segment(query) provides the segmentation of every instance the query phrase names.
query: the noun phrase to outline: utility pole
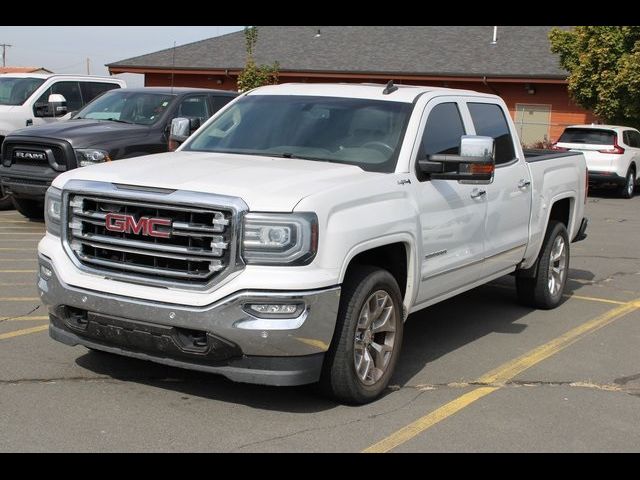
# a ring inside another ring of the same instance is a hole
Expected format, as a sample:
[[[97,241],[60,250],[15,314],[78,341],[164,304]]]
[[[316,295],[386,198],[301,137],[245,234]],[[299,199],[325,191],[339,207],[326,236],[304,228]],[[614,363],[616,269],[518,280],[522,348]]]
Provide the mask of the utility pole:
[[[1,45],[0,43],[0,47],[2,47],[2,62],[4,68],[6,65],[6,48],[8,47],[12,47],[12,45],[3,43]]]
[[[88,56],[86,59],[86,65],[87,75],[90,75],[90,59]]]

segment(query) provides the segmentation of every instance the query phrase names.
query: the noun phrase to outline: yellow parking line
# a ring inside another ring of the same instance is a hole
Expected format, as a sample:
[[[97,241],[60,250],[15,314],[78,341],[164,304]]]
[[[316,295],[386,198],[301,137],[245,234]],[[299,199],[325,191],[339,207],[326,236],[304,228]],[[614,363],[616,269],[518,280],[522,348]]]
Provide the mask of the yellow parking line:
[[[35,257],[27,258],[0,258],[0,262],[27,262],[27,261],[31,262],[35,262],[37,261],[37,257],[33,256]]]
[[[563,295],[563,296],[576,299],[589,301],[593,301],[597,302],[614,304],[623,305],[627,303],[627,302],[612,300],[603,298],[595,297],[582,296],[578,295],[574,295],[570,294],[572,295]]]
[[[0,224],[5,223],[22,223],[26,224],[27,223],[32,224],[32,222],[30,222],[23,220],[0,220]]]
[[[0,297],[0,302],[6,301],[7,302],[31,301],[39,301],[39,297]]]
[[[38,271],[36,270],[0,270],[0,273],[35,273]]]
[[[44,235],[44,230],[41,234],[41,232],[7,232],[9,233],[0,232],[0,235]]]
[[[563,297],[568,298],[605,303],[615,304],[622,305],[627,303],[627,302],[597,297],[584,296],[572,294],[563,294]],[[488,286],[506,289],[510,290],[514,290],[514,288],[508,285],[495,284],[491,283],[493,284],[488,284]]]
[[[10,247],[0,247],[0,251],[34,251],[34,248],[28,248]]]
[[[0,321],[36,321],[49,320],[49,316],[31,316],[9,317],[0,317]]]
[[[49,324],[35,327],[33,327],[19,330],[3,334],[0,334],[0,340],[8,339],[15,337],[43,331],[49,329]]]
[[[640,298],[616,307],[548,342],[514,359],[483,375],[474,383],[489,384],[475,389],[457,398],[443,406],[413,422],[364,450],[363,453],[385,453],[410,440],[437,423],[456,413],[462,409],[496,390],[502,385],[524,371],[555,354],[587,335],[640,308]]]
[[[0,283],[0,287],[9,286],[35,286],[36,284],[35,282],[25,283],[15,283],[11,282],[13,283]]]

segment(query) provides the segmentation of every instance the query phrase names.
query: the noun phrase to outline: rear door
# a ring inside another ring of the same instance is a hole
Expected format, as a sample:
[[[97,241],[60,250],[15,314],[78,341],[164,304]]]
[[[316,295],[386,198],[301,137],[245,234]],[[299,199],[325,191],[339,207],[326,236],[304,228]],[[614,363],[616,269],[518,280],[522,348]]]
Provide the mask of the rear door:
[[[485,276],[490,276],[511,269],[522,260],[529,239],[529,224],[531,208],[531,180],[529,170],[524,159],[517,156],[521,149],[516,149],[514,142],[518,137],[511,130],[507,117],[508,113],[492,99],[473,98],[465,102],[470,114],[475,135],[492,137],[495,141],[495,155],[496,167],[493,182],[488,185],[481,185],[482,189],[486,191],[487,209],[485,228]]]

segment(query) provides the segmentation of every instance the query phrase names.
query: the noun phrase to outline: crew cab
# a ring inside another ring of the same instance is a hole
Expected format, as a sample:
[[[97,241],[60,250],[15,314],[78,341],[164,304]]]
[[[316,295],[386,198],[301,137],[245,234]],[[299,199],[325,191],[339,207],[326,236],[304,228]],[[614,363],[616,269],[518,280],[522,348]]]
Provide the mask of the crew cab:
[[[46,194],[46,235],[40,242],[38,288],[50,315],[50,336],[57,341],[180,367],[221,374],[235,381],[274,385],[296,385],[319,382],[328,394],[344,403],[364,403],[376,399],[386,387],[398,361],[406,318],[412,313],[507,274],[514,274],[520,301],[545,310],[560,304],[569,271],[570,244],[585,237],[586,168],[583,154],[540,151],[525,157],[505,103],[497,96],[463,90],[397,85],[289,84],[262,87],[242,94],[210,119],[175,152],[78,169],[58,176]]]
[[[168,151],[170,123],[174,117],[187,118],[192,131],[198,127],[214,113],[238,95],[237,92],[192,88],[148,87],[144,88],[127,88],[109,91],[84,107],[71,120],[15,131],[6,137],[2,150],[2,164],[0,168],[0,182],[5,191],[11,194],[16,209],[28,218],[42,218],[45,193],[52,180],[60,173],[74,168],[143,155]]]
[[[640,180],[640,132],[634,128],[611,125],[592,125],[574,125],[566,128],[552,148],[561,151],[576,151],[584,154],[591,184],[596,185],[603,185],[608,184],[617,186],[619,195],[628,199],[633,197],[635,188]]]

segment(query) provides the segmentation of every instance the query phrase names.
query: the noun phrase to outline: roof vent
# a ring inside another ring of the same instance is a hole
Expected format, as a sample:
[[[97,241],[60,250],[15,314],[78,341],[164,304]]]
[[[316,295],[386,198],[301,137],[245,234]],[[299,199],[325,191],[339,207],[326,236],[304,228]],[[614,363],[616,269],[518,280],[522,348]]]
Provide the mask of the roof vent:
[[[320,38],[321,36],[321,30],[319,29],[317,29],[317,33],[315,34],[315,38]]]
[[[398,87],[394,85],[394,84],[393,80],[389,80],[389,81],[386,86],[382,93],[384,94],[382,95],[387,95],[392,93],[397,90],[398,90]]]
[[[494,26],[493,29],[493,37],[491,43],[491,45],[496,45],[497,43],[497,31],[498,27],[496,26]]]

